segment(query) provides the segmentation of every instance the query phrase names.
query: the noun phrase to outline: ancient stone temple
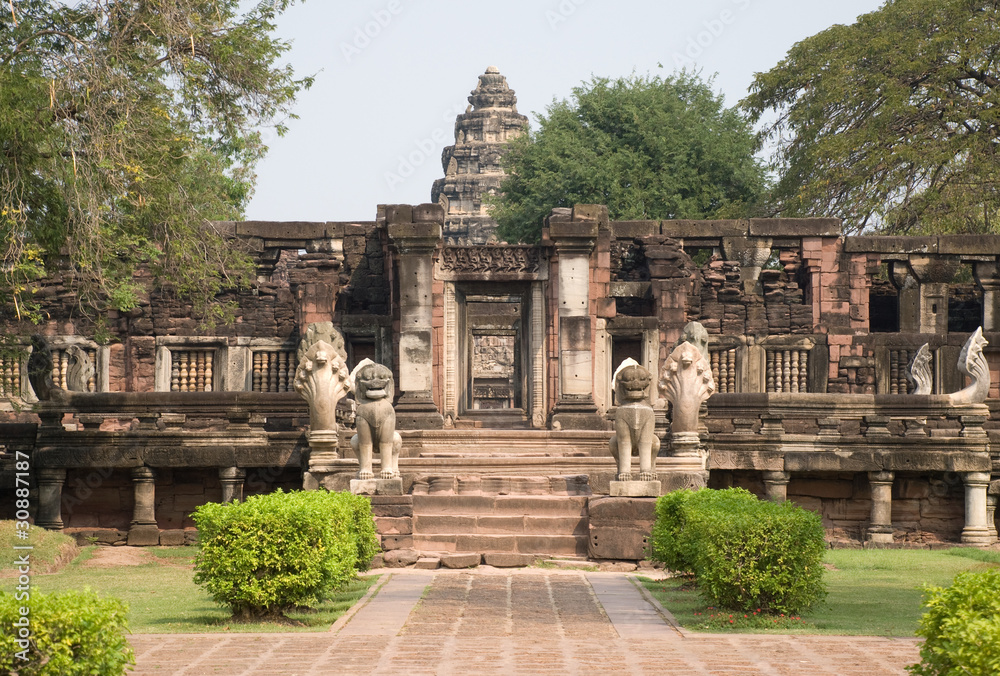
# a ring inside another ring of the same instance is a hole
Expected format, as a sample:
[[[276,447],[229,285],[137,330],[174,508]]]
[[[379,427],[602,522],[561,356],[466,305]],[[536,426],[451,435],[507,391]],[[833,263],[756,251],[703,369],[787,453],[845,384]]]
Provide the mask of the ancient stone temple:
[[[95,327],[77,317],[61,276],[40,281],[37,296],[48,319],[21,355],[0,360],[0,483],[14,486],[15,453],[29,454],[35,523],[107,542],[176,543],[194,539],[191,511],[200,504],[285,488],[349,490],[354,482],[393,482],[397,495],[375,490],[372,498],[384,549],[462,553],[494,563],[530,560],[540,554],[638,560],[649,531],[653,489],[741,486],[771,500],[791,500],[821,514],[831,540],[921,546],[945,541],[984,545],[996,541],[996,498],[1000,490],[1000,348],[1000,236],[845,237],[834,219],[763,219],[696,221],[611,221],[600,204],[552,210],[538,245],[473,245],[448,238],[449,212],[436,204],[379,206],[371,222],[220,222],[216,227],[254,252],[259,280],[254,289],[225,296],[239,307],[235,323],[204,331],[179,302],[153,287],[141,305],[110,320],[111,339],[95,340]],[[458,128],[485,136],[487,101],[509,109],[505,131],[491,127],[491,143],[513,129],[513,99],[498,73],[486,72],[472,99],[477,111]],[[31,361],[51,364],[52,384],[27,375]],[[318,392],[333,391],[315,410],[295,391]],[[396,431],[380,428],[391,396]],[[640,456],[634,463],[611,453],[628,445]],[[358,424],[359,404],[382,412]],[[641,479],[643,491],[611,485]],[[367,359],[388,369],[357,369]]]
[[[506,79],[496,67],[490,66],[479,78],[479,83],[468,98],[470,104],[465,113],[457,117],[455,127],[455,145],[446,147],[441,155],[445,176],[433,183],[431,201],[442,205],[445,211],[444,239],[451,244],[483,244],[489,241],[496,223],[487,213],[483,197],[497,191],[504,176],[500,161],[506,143],[514,136],[523,132],[528,123],[527,117],[518,113],[515,92],[508,87]]]

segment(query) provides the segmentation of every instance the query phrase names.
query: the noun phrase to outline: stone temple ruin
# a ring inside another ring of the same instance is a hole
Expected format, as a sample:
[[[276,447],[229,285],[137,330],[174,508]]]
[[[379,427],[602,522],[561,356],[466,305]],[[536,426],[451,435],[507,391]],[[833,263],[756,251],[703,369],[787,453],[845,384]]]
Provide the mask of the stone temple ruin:
[[[111,318],[112,340],[96,343],[93,326],[76,316],[66,270],[43,281],[37,295],[48,318],[28,360],[6,357],[0,363],[2,486],[14,486],[14,452],[31,453],[34,522],[106,543],[175,544],[195,539],[190,511],[201,504],[284,488],[354,490],[371,494],[384,549],[467,553],[502,566],[544,554],[609,559],[641,559],[652,518],[651,495],[679,488],[742,486],[767,499],[792,501],[821,514],[831,541],[923,546],[952,541],[984,546],[996,540],[995,508],[1000,479],[997,371],[1000,361],[1000,236],[845,237],[833,218],[611,222],[604,207],[584,204],[550,213],[539,245],[492,244],[481,196],[498,185],[497,152],[523,122],[502,76],[492,68],[483,75],[456,127],[456,145],[444,151],[446,177],[434,185],[435,204],[379,206],[371,222],[238,222],[215,225],[255,252],[257,287],[228,297],[239,306],[236,322],[205,334],[183,305],[152,287],[140,307]],[[43,365],[49,360],[52,382],[28,374],[28,361]],[[618,464],[608,445],[613,436],[620,455],[627,446],[639,457]],[[392,398],[396,437],[384,430],[387,396]],[[315,411],[299,392],[329,392]]]

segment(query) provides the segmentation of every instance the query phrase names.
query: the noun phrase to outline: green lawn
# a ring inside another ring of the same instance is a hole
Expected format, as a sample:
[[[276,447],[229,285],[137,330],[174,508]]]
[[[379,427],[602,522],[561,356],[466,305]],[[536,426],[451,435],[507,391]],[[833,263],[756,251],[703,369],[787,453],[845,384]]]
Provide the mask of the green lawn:
[[[801,621],[786,623],[777,629],[739,627],[742,632],[904,636],[913,636],[922,613],[923,585],[948,586],[957,573],[967,570],[980,570],[1000,564],[1000,552],[961,548],[946,550],[829,550],[824,557],[828,570],[824,576],[829,593],[825,601],[801,616]],[[691,585],[681,578],[662,581],[644,581],[645,585],[667,610],[672,613],[683,627],[694,630],[713,630],[705,624],[705,617],[712,613]]]
[[[92,567],[84,565],[97,548],[88,546],[72,563],[54,574],[34,574],[31,580],[33,588],[46,593],[89,587],[102,596],[112,596],[125,601],[129,607],[129,625],[132,633],[239,632],[325,631],[365,593],[377,577],[371,576],[361,577],[346,588],[312,609],[288,613],[288,617],[305,625],[295,626],[274,623],[238,624],[229,622],[229,612],[215,603],[193,580],[192,560],[197,550],[193,547],[155,547],[147,549],[155,558],[148,564],[130,566]],[[10,592],[15,580],[1,579],[0,588]]]

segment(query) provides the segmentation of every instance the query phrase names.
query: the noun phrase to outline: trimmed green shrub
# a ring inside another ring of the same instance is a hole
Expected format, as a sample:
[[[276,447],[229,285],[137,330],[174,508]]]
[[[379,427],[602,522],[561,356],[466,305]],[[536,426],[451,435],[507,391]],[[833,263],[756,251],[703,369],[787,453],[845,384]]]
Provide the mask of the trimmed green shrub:
[[[697,551],[697,544],[685,530],[689,512],[713,506],[724,512],[735,508],[739,503],[757,503],[756,497],[746,489],[732,488],[725,490],[676,490],[660,497],[657,502],[655,511],[656,517],[652,531],[651,544],[651,558],[664,563],[668,569],[679,572],[694,572],[694,558]]]
[[[1000,569],[993,568],[982,572],[960,572],[949,588],[927,587],[924,605],[928,609],[922,618],[916,634],[925,639],[920,651],[922,662],[908,667],[909,672],[922,676],[992,676],[1000,673]]]
[[[694,573],[700,593],[710,605],[744,612],[797,613],[813,605],[825,596],[821,558],[825,549],[824,533],[820,517],[789,502],[779,504],[759,500],[743,489],[712,490],[704,489],[695,492],[679,491],[661,497],[657,505],[657,519],[653,531],[652,555],[670,568]]]
[[[99,597],[93,592],[86,590],[45,595],[32,591],[29,599],[18,600],[13,594],[0,591],[0,672],[28,676],[119,676],[126,673],[127,666],[135,663],[133,652],[127,640],[127,607],[117,599]],[[22,628],[31,632],[27,639],[20,637]],[[28,627],[16,626],[26,622],[21,617],[27,617]],[[22,607],[29,611],[26,616],[21,614]]]
[[[369,500],[362,496],[318,490],[286,493],[279,490],[272,494],[252,496],[243,502],[222,504],[212,503],[199,507],[193,514],[202,548],[195,561],[195,582],[204,586],[216,602],[230,607],[235,618],[251,620],[277,616],[291,607],[313,603],[329,592],[341,588],[369,565],[378,547]]]

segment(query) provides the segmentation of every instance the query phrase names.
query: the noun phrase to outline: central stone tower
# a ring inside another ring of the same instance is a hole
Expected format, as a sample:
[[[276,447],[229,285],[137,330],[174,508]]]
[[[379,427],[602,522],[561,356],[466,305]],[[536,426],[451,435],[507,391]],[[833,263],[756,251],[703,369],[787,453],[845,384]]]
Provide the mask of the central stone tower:
[[[483,200],[485,195],[496,193],[505,174],[499,163],[508,140],[523,132],[528,123],[527,117],[517,112],[515,92],[508,87],[506,79],[495,66],[490,66],[479,78],[478,85],[468,98],[470,104],[465,113],[457,117],[455,127],[455,144],[443,149],[442,160],[445,177],[434,181],[431,200],[441,204],[445,211],[444,239],[450,244],[486,244],[497,224],[487,213]]]

